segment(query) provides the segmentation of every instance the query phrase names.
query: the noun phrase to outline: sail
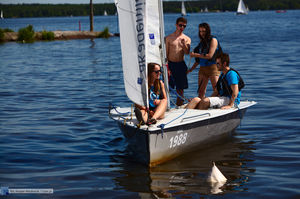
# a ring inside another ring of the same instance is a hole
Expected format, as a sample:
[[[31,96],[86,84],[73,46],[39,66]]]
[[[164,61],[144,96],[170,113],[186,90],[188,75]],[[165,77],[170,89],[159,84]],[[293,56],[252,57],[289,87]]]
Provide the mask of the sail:
[[[237,14],[248,14],[247,8],[246,7],[243,1],[244,0],[240,0],[238,5]]]
[[[126,93],[130,100],[137,104],[144,106],[148,106],[148,96],[147,73],[147,63],[154,62],[162,65],[162,55],[159,47],[161,44],[160,26],[162,26],[159,15],[160,9],[160,0],[115,0],[115,2],[118,12],[120,35],[122,58],[123,74]]]
[[[184,1],[182,1],[181,13],[183,17],[184,16],[186,15],[186,9],[184,3]]]

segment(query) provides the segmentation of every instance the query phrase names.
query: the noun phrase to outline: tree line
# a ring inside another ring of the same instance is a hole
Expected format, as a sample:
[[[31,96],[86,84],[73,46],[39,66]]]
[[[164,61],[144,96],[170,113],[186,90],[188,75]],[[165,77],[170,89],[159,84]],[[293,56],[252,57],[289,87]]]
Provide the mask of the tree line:
[[[90,12],[89,8],[89,4],[0,4],[0,10],[2,10],[4,14],[4,18],[11,18],[34,17],[49,17],[72,16],[88,16]],[[209,11],[236,11],[239,0],[208,0],[206,1],[186,1],[185,6],[188,13],[199,12],[207,7]],[[250,10],[275,10],[300,9],[300,0],[244,0],[244,3],[248,6]],[[104,11],[106,11],[108,15],[113,15],[116,13],[116,9],[115,4],[111,3],[104,4],[93,4],[94,15],[104,15]],[[167,13],[177,13],[181,12],[181,1],[166,1],[168,2],[163,2],[164,12]]]

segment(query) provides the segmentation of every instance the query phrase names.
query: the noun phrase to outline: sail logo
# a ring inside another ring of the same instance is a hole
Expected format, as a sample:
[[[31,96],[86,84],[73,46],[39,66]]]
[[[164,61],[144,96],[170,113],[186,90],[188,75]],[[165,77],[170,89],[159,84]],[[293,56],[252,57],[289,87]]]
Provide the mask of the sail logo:
[[[144,10],[144,6],[145,4],[143,0],[136,0],[136,6],[135,4],[136,10],[136,28],[137,32],[138,52],[138,57],[139,69],[140,73],[142,73],[144,72],[146,67],[145,50],[145,45],[144,26],[144,14],[143,16]]]
[[[155,38],[154,33],[149,33],[149,37],[151,45],[155,45]]]

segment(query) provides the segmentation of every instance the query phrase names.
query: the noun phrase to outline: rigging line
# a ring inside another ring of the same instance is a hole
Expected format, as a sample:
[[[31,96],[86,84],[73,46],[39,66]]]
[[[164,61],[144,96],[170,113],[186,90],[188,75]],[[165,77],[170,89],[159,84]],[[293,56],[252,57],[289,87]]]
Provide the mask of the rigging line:
[[[171,90],[175,95],[181,99],[181,100],[186,101],[188,102],[189,100],[190,99],[186,98],[185,97],[178,94],[177,91],[176,92],[174,88],[173,90],[170,86],[169,90]]]
[[[121,117],[122,116],[129,116],[128,115],[132,113],[130,112],[128,112],[122,113],[117,110],[116,106],[113,106],[111,102],[109,105],[109,109],[114,109],[116,112],[117,113],[120,115],[122,115],[118,117],[120,117],[120,118],[125,119],[127,118]]]
[[[116,7],[125,12],[130,13],[136,15],[137,13],[130,10],[125,9],[121,7],[117,4],[119,4],[119,2],[117,2],[115,3]]]
[[[161,124],[156,127],[159,127],[161,130],[161,134],[163,138],[163,132],[165,131],[163,131],[166,125],[168,125],[181,117],[186,113],[188,109],[184,109],[186,110],[180,115],[172,120],[165,124]]]

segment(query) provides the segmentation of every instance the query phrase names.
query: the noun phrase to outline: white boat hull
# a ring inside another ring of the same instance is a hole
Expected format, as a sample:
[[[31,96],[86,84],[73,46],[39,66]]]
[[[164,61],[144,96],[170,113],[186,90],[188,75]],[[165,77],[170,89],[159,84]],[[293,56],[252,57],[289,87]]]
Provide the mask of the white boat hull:
[[[111,118],[117,121],[119,126],[127,140],[129,152],[140,162],[153,166],[159,164],[183,154],[194,150],[206,147],[219,139],[220,139],[229,134],[238,127],[245,113],[247,108],[255,104],[255,102],[242,102],[238,108],[234,108],[227,110],[213,109],[207,110],[173,109],[166,113],[165,119],[161,120],[156,124],[149,127],[144,125],[139,128],[137,126],[137,120],[129,114],[125,117],[119,112],[130,112],[130,108],[123,108],[111,109]],[[164,125],[162,129],[160,125]]]

